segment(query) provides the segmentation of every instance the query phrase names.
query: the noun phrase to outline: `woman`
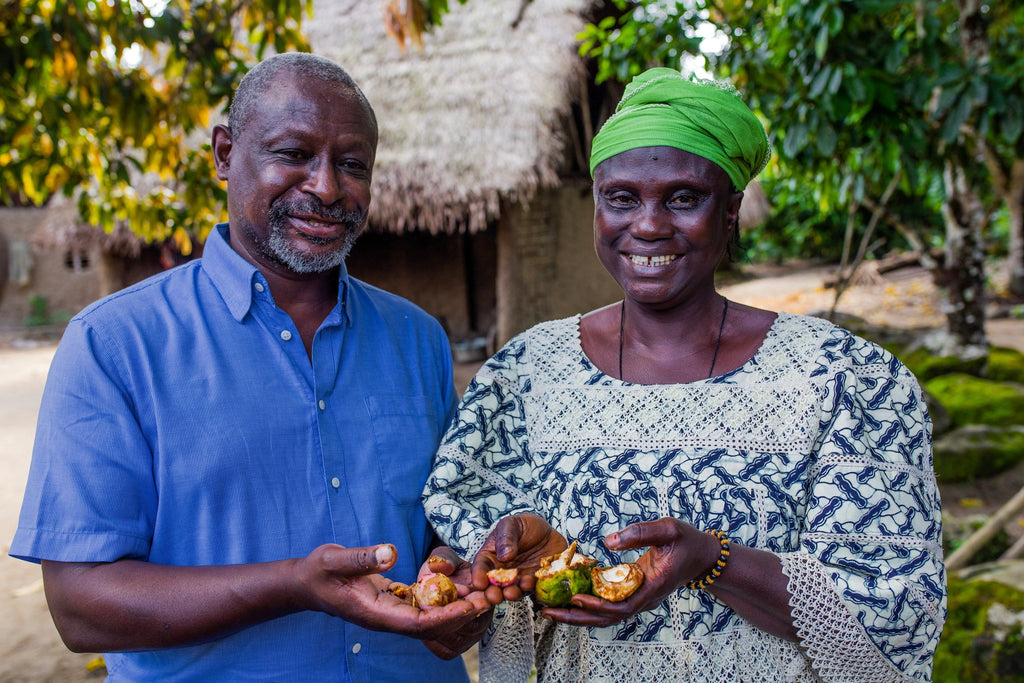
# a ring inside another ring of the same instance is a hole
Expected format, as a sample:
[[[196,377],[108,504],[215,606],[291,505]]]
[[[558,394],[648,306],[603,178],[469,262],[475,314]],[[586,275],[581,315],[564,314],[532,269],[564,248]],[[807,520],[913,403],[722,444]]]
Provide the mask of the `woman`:
[[[714,272],[736,232],[743,188],[764,166],[770,150],[763,127],[735,93],[716,84],[692,82],[670,69],[651,69],[631,82],[615,114],[595,137],[592,155],[596,254],[624,291],[623,301],[578,317],[540,324],[512,340],[487,362],[470,385],[435,463],[424,501],[429,518],[442,539],[474,563],[474,581],[482,589],[490,566],[522,566],[518,585],[488,589],[491,602],[506,600],[481,651],[481,680],[522,681],[536,661],[540,681],[927,681],[945,613],[939,501],[931,460],[930,424],[917,382],[893,355],[823,320],[761,310],[728,301],[715,290]],[[539,558],[564,548],[567,538],[605,565],[636,560],[646,577],[638,592],[619,604],[578,594],[568,608],[544,608],[537,619],[528,593]]]

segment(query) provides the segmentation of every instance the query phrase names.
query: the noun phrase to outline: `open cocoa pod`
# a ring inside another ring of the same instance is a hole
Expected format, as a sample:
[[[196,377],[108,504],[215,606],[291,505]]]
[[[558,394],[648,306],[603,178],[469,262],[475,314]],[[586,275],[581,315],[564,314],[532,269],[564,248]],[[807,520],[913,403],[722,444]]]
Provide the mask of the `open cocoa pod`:
[[[643,584],[644,575],[638,564],[632,563],[625,563],[606,568],[597,566],[591,570],[592,589],[595,595],[609,601],[616,602],[624,600],[634,593]]]

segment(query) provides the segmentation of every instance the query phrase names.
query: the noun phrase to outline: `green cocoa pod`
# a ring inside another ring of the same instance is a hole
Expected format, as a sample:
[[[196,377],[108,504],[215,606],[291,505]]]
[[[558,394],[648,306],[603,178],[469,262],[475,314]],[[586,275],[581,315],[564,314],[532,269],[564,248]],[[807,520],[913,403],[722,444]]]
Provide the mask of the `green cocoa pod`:
[[[575,541],[562,553],[542,559],[536,574],[535,595],[538,601],[546,606],[559,607],[570,604],[572,596],[581,593],[592,594],[591,570],[597,560],[575,553],[577,543]]]
[[[591,590],[591,574],[589,566],[575,569],[565,569],[544,579],[539,579],[536,584],[535,591],[538,601],[547,606],[558,607],[570,604],[572,596],[579,593],[589,594]]]

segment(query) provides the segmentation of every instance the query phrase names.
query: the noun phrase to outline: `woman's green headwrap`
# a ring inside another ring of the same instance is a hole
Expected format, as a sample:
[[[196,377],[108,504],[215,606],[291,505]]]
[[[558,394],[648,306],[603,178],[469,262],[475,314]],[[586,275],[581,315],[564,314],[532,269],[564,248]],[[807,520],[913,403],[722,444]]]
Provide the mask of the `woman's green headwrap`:
[[[731,85],[716,82],[689,80],[679,72],[668,68],[653,68],[634,78],[627,87],[614,115],[608,119],[593,140],[590,164],[591,177],[599,163],[622,152],[641,147],[660,146],[675,147],[709,159],[724,169],[738,190],[742,190],[766,166],[771,150],[764,127]]]

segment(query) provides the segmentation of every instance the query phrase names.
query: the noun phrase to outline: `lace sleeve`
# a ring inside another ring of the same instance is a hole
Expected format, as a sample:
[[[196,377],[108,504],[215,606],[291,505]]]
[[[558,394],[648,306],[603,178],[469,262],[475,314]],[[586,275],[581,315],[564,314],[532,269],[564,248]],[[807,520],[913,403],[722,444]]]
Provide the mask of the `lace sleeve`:
[[[514,340],[483,366],[465,392],[452,423],[439,449],[424,491],[424,508],[428,519],[440,538],[464,558],[472,560],[492,528],[503,516],[535,510],[531,498],[523,491],[530,477],[527,460],[528,447],[523,408],[515,369],[521,348]]]
[[[810,473],[810,497],[801,537],[802,552],[782,555],[783,566],[789,578],[794,616],[803,647],[824,680],[856,680],[860,681],[931,680],[931,660],[945,619],[945,579],[942,561],[940,503],[932,465],[930,425],[920,388],[911,374],[893,357],[872,344],[848,337],[823,386],[822,430],[817,443],[818,460]]]

